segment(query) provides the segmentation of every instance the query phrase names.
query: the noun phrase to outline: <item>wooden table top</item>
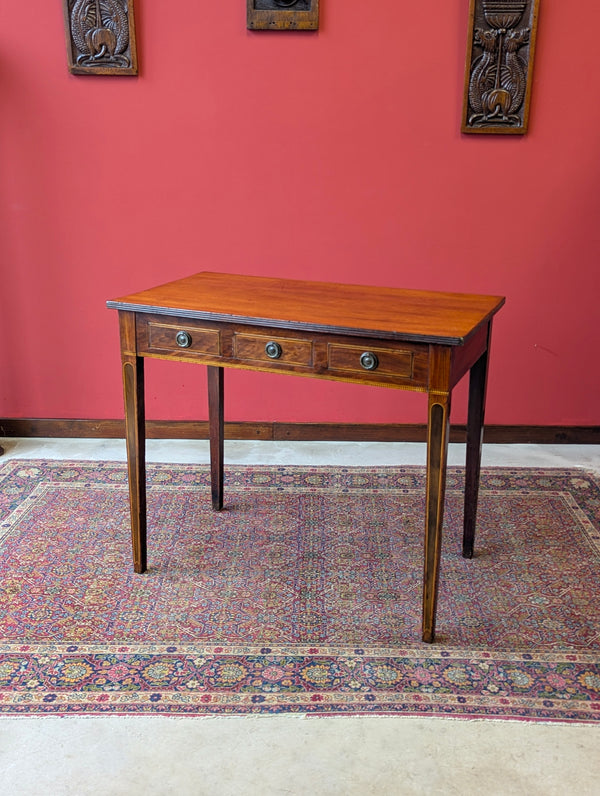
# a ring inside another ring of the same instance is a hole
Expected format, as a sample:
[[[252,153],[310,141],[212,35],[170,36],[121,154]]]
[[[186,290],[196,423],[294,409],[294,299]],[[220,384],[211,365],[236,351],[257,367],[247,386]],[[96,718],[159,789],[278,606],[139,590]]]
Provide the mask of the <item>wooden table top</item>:
[[[212,272],[203,272],[107,302],[107,306],[113,309],[215,321],[235,322],[294,329],[451,345],[460,345],[482,324],[488,321],[504,304],[505,297],[425,291],[238,275]]]

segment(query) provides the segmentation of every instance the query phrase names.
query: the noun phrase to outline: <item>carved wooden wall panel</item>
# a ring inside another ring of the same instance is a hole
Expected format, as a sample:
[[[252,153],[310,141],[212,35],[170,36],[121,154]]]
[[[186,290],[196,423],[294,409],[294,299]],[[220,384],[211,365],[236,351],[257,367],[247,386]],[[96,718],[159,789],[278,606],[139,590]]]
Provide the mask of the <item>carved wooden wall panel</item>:
[[[469,41],[467,52],[463,109],[462,132],[469,133],[523,134],[527,131],[529,111],[539,0],[470,0]]]
[[[313,30],[318,29],[319,21],[319,0],[247,0],[247,29],[294,30]]]
[[[69,72],[76,74],[114,75],[137,75],[137,60],[133,0],[63,0],[67,45]]]

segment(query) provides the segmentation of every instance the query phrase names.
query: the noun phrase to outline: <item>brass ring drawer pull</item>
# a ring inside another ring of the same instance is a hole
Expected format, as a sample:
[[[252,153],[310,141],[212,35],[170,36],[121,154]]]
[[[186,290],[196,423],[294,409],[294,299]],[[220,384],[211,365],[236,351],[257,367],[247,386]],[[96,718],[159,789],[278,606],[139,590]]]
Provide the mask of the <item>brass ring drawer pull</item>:
[[[372,371],[377,369],[379,362],[377,357],[375,353],[368,351],[362,354],[360,358],[360,364],[365,370]]]
[[[176,336],[176,341],[177,345],[181,348],[186,348],[191,347],[192,339],[189,333],[185,331],[179,331]]]
[[[265,348],[265,352],[268,357],[272,359],[279,359],[282,355],[282,348],[280,344],[274,341],[271,341],[266,344]]]

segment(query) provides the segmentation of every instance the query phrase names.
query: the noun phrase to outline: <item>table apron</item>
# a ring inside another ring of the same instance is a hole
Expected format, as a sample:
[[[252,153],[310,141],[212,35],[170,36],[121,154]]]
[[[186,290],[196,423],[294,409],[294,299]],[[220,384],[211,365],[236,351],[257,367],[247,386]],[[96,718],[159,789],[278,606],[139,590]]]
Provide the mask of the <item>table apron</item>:
[[[198,321],[137,313],[136,318],[136,347],[138,356],[161,359],[192,362],[207,365],[301,376],[427,392],[429,384],[430,345],[401,341],[391,341],[365,337],[276,329],[264,326]]]

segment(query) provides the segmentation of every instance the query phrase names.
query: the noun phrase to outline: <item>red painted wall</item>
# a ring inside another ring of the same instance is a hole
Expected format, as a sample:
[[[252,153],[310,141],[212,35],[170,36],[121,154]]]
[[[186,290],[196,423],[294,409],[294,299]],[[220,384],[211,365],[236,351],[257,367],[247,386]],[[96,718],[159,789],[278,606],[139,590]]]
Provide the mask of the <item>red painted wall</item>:
[[[580,0],[577,9],[542,0],[528,136],[466,136],[459,134],[467,31],[468,0],[410,4],[393,1],[323,0],[319,33],[247,32],[244,1],[136,3],[140,76],[112,78],[68,75],[60,3],[34,0],[3,5],[0,14],[0,242],[2,296],[0,310],[0,416],[98,418],[123,416],[116,313],[105,309],[105,300],[203,269],[507,295],[507,303],[496,321],[488,404],[488,422],[506,424],[600,424],[600,371],[592,350],[600,341],[598,304],[600,233],[600,63],[597,50],[600,3]],[[226,411],[228,420],[424,422],[423,396],[288,377],[229,372]],[[206,417],[204,368],[152,361],[148,366],[148,413],[156,419]],[[458,388],[453,419],[464,420],[465,389]]]

